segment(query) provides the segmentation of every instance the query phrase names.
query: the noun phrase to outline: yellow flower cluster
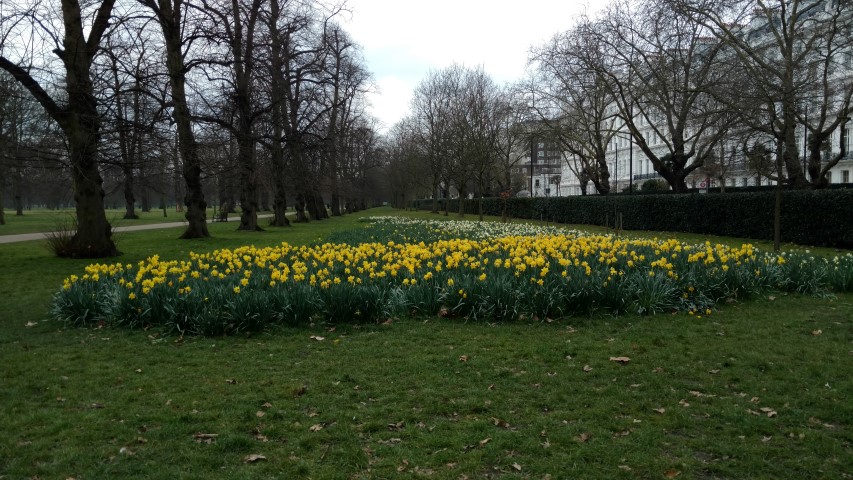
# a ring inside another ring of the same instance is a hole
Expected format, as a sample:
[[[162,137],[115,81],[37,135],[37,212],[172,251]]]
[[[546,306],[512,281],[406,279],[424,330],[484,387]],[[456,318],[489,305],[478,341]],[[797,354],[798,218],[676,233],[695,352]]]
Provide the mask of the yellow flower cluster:
[[[231,250],[224,249],[202,254],[191,253],[186,261],[161,261],[157,255],[137,264],[135,271],[132,265],[90,265],[82,277],[70,276],[64,283],[65,290],[78,281],[99,281],[105,278],[112,278],[132,293],[146,295],[162,284],[175,289],[179,295],[187,295],[194,291],[192,285],[207,282],[225,283],[235,295],[249,288],[304,282],[322,289],[340,284],[357,285],[373,281],[410,286],[432,281],[439,275],[442,283],[453,287],[454,276],[467,275],[484,282],[500,271],[529,279],[540,286],[549,275],[570,276],[589,276],[602,271],[605,283],[635,270],[647,276],[663,275],[675,280],[692,268],[725,270],[756,259],[757,251],[749,244],[734,248],[718,244],[686,245],[671,239],[623,239],[610,236],[552,235],[510,236],[480,240],[461,239],[441,240],[431,243],[366,243],[354,246],[328,243],[315,246],[294,246],[284,243],[276,247],[260,248],[246,246]],[[783,257],[768,257],[758,264],[784,263]]]

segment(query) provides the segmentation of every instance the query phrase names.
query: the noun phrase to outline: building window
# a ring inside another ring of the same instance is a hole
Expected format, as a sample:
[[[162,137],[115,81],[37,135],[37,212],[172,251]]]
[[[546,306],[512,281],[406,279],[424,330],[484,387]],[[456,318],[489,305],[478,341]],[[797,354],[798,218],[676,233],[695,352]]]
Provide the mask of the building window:
[[[842,183],[850,183],[849,172],[848,170],[844,170],[840,173],[842,173]]]
[[[537,156],[541,158],[544,157],[545,152],[541,150],[539,151],[538,152]]]
[[[748,178],[742,178],[742,186],[748,186]]]
[[[544,149],[545,147],[545,146],[544,142],[539,142],[538,144],[538,148],[540,149]]]
[[[537,179],[535,181],[535,186],[537,189],[540,185],[540,181],[541,180]]]
[[[833,174],[832,176],[832,171],[830,171],[826,173],[827,183],[831,184],[832,182]]]

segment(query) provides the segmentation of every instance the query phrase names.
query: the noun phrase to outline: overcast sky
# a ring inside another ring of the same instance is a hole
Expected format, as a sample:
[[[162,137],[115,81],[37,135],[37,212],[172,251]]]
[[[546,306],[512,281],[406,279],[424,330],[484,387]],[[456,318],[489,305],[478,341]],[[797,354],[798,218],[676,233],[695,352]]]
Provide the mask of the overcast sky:
[[[571,28],[577,16],[585,11],[592,14],[606,4],[606,0],[583,0],[579,1],[541,0],[503,1],[485,0],[347,0],[347,6],[353,13],[344,15],[343,26],[362,47],[368,69],[373,73],[378,92],[370,96],[374,114],[383,124],[383,131],[407,115],[412,92],[429,71],[441,69],[455,62],[471,67],[481,66],[499,84],[515,81],[523,77],[529,48],[544,42],[556,33]]]

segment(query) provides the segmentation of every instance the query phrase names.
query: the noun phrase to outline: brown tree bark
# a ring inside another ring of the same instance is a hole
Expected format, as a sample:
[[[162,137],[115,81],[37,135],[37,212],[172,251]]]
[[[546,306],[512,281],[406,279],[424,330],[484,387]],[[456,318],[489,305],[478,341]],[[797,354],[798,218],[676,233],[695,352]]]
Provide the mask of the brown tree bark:
[[[109,22],[115,0],[103,0],[89,29],[89,37],[85,37],[80,3],[76,0],[61,0],[64,29],[62,48],[54,51],[61,59],[65,68],[65,82],[66,106],[60,107],[55,101],[27,71],[4,57],[0,57],[0,67],[10,73],[19,83],[25,87],[59,125],[66,137],[76,206],[77,229],[63,255],[84,258],[100,258],[118,255],[118,251],[111,237],[112,231],[104,210],[102,180],[98,166],[98,151],[100,136],[100,120],[90,72],[93,60]]]
[[[163,34],[166,51],[166,64],[170,82],[173,106],[173,117],[176,123],[178,138],[178,150],[183,163],[182,172],[186,186],[184,201],[186,208],[185,218],[189,224],[180,238],[185,239],[210,237],[206,220],[206,205],[201,180],[201,165],[198,148],[192,128],[192,122],[186,95],[186,66],[182,48],[184,44],[182,37],[182,16],[183,0],[139,0],[141,4],[151,9],[155,14]]]

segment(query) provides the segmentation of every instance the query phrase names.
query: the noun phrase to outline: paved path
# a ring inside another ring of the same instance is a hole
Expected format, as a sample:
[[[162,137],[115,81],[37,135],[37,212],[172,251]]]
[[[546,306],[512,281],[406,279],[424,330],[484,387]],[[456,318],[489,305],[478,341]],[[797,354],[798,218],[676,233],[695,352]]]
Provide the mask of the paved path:
[[[183,227],[187,225],[185,220],[180,222],[170,222],[128,226],[116,227],[112,230],[115,232],[125,232],[146,230],[172,228]],[[49,232],[34,233],[7,235],[0,235],[0,244],[39,240],[45,239]],[[229,215],[229,222],[239,221],[240,217],[239,214]],[[268,214],[258,215],[258,219],[271,217],[274,215]],[[206,222],[213,223],[212,218]]]

